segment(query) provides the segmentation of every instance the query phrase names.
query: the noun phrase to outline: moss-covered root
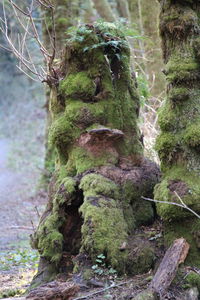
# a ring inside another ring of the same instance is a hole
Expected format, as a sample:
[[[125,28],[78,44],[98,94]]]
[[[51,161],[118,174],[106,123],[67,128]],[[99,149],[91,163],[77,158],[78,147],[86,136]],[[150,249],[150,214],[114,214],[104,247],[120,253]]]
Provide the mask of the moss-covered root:
[[[167,98],[159,113],[159,122],[161,129],[161,133],[157,140],[156,147],[160,157],[163,174],[162,182],[155,189],[155,199],[163,201],[180,202],[179,197],[183,200],[183,202],[195,211],[200,213],[200,151],[200,120],[199,116],[200,112],[200,67],[199,44],[200,2],[191,0],[185,1],[161,1],[160,28],[164,60],[166,64],[165,71],[167,82]],[[158,212],[165,222],[166,233],[165,235],[167,240],[170,232],[170,239],[173,239],[184,236],[191,244],[191,250],[188,259],[194,265],[199,265],[199,259],[198,257],[200,253],[198,243],[196,243],[191,232],[195,226],[198,232],[200,230],[199,223],[194,215],[185,210],[172,205],[162,204],[158,204]],[[191,218],[187,229],[188,218]],[[192,255],[196,252],[196,256]]]
[[[84,202],[80,209],[84,222],[82,228],[82,241],[81,252],[86,252],[91,258],[95,262],[96,257],[100,254],[106,255],[107,261],[111,266],[119,272],[124,273],[125,263],[127,257],[127,253],[123,251],[120,251],[120,247],[127,241],[127,225],[123,215],[123,211],[119,201],[120,195],[119,188],[115,183],[99,174],[88,174],[82,178],[80,186],[84,194]]]

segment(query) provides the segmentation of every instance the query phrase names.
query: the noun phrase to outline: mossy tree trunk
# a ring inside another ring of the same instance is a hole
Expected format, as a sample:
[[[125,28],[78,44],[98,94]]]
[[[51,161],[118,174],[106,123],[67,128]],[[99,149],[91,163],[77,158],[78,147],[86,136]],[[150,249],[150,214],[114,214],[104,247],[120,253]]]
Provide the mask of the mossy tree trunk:
[[[56,173],[50,187],[50,196],[46,210],[42,217],[36,233],[32,238],[33,245],[38,249],[41,256],[39,271],[35,282],[49,279],[54,273],[82,270],[82,266],[94,264],[98,254],[105,254],[106,262],[120,273],[135,273],[148,270],[151,266],[153,258],[152,251],[144,247],[138,254],[141,259],[135,260],[136,255],[128,246],[128,238],[136,227],[154,221],[154,212],[150,203],[141,200],[141,195],[150,195],[159,175],[158,167],[143,157],[143,149],[137,124],[139,109],[139,101],[136,89],[130,73],[129,62],[130,53],[128,45],[122,33],[112,24],[104,23],[100,25],[86,25],[81,27],[67,42],[65,54],[61,64],[61,71],[63,78],[58,85],[51,88],[51,109],[53,117],[49,138],[52,145],[56,147],[58,158],[56,164]],[[72,256],[77,258],[72,262]]]
[[[165,71],[167,82],[167,98],[159,113],[159,121],[161,133],[157,140],[156,147],[160,157],[163,174],[162,182],[156,186],[155,193],[155,199],[165,201],[180,202],[176,194],[181,197],[184,203],[198,213],[200,210],[200,157],[199,151],[200,147],[200,53],[200,40],[199,36],[200,30],[200,1],[169,1],[160,1],[161,8],[160,17],[160,32],[162,40],[162,46],[165,65]],[[188,259],[189,263],[200,266],[199,256],[200,252],[200,220],[186,210],[172,205],[160,204],[157,206],[159,215],[165,220],[165,239],[168,244],[175,238],[184,237],[192,245]]]

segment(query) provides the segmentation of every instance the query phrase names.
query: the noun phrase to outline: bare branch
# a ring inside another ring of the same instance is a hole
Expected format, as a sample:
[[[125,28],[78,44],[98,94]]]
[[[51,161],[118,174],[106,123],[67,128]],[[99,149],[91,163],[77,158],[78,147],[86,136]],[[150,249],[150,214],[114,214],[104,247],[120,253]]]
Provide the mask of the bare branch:
[[[33,77],[30,75],[24,70],[20,67],[20,66],[16,65],[17,68],[28,77],[32,80],[37,82],[41,82],[41,80],[38,80]]]
[[[17,68],[27,76],[33,80],[38,81],[46,82],[49,84],[54,84],[58,81],[58,77],[53,67],[54,60],[56,55],[56,33],[55,29],[54,8],[50,0],[36,0],[37,3],[42,6],[51,10],[52,28],[53,28],[52,32],[50,36],[50,41],[52,48],[52,54],[48,51],[41,41],[35,22],[33,18],[33,13],[35,8],[34,5],[35,0],[32,0],[30,6],[25,10],[23,9],[12,0],[8,0],[13,10],[15,16],[22,29],[24,32],[17,35],[17,39],[15,42],[13,39],[12,32],[9,33],[10,29],[8,26],[8,20],[6,15],[4,1],[3,4],[3,16],[0,20],[0,31],[3,35],[8,44],[9,48],[0,45],[0,47],[4,49],[13,53],[19,61]],[[27,40],[28,36],[34,39],[38,46],[41,53],[44,58],[46,65],[46,70],[40,66],[37,68],[33,58],[29,49],[27,45]],[[27,71],[24,70],[26,67]],[[30,76],[29,72],[32,74]],[[36,75],[37,79],[34,77]]]
[[[7,0],[11,3],[12,7],[14,7],[24,15],[28,16],[30,15],[23,10],[11,0]]]

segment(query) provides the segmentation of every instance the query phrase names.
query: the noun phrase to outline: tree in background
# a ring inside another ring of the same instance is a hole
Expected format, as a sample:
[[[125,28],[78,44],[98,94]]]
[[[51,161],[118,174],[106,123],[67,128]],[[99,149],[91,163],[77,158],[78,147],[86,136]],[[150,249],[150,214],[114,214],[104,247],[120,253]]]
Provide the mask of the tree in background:
[[[167,82],[167,98],[159,113],[159,124],[161,129],[161,133],[157,140],[156,147],[160,158],[163,175],[161,183],[156,186],[155,191],[155,199],[163,201],[179,202],[179,196],[185,204],[198,213],[200,210],[199,202],[200,194],[200,181],[199,177],[200,167],[199,147],[200,143],[199,116],[200,110],[199,99],[200,101],[199,82],[200,56],[199,49],[199,25],[200,1],[171,1],[160,1],[161,10],[160,17],[160,33],[162,40],[162,44],[163,56],[165,64],[165,71]],[[185,210],[172,205],[158,204],[157,207],[159,215],[164,219],[165,225],[165,240],[168,245],[177,237],[185,237],[191,246],[190,254],[188,260],[192,265],[200,266],[199,256],[200,240],[200,220]]]

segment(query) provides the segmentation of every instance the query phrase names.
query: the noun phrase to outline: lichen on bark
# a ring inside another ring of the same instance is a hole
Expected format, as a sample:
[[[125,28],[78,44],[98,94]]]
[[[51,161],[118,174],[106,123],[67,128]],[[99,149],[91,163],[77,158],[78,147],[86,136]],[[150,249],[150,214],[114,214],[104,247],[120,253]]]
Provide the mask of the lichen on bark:
[[[66,49],[60,68],[62,79],[59,84],[51,88],[51,108],[53,119],[49,136],[50,142],[56,147],[57,155],[55,175],[50,185],[50,195],[48,204],[36,232],[32,238],[32,243],[40,252],[42,263],[56,272],[80,271],[84,260],[94,263],[97,255],[104,253],[107,263],[121,273],[137,273],[141,270],[140,265],[144,253],[147,264],[141,268],[144,272],[153,265],[153,255],[146,244],[144,251],[136,255],[127,247],[120,249],[123,244],[128,245],[128,237],[138,225],[151,223],[155,215],[151,204],[141,201],[141,195],[150,195],[159,176],[159,171],[156,165],[143,158],[143,146],[141,142],[137,121],[139,110],[139,100],[134,81],[131,76],[129,65],[130,50],[123,34],[111,23],[102,23],[95,25],[83,25],[67,40]],[[48,280],[47,271],[41,267],[41,275]],[[130,270],[130,261],[134,267]]]
[[[160,157],[163,174],[162,182],[155,187],[155,199],[163,201],[180,202],[176,194],[177,193],[181,198],[185,204],[198,213],[200,209],[199,201],[200,197],[200,176],[199,134],[200,118],[199,120],[200,106],[200,74],[200,62],[198,54],[199,48],[199,37],[200,29],[199,25],[200,1],[160,1],[161,5],[160,22],[160,30],[165,68],[164,72],[167,80],[167,98],[159,113],[159,122],[161,129],[161,133],[157,140],[156,147]],[[188,211],[172,205],[157,204],[158,212],[165,221],[165,236],[166,242],[170,243],[174,238],[185,237],[191,245],[191,249],[187,261],[193,264],[200,265],[199,258],[199,246],[198,237],[200,230],[200,221]]]

